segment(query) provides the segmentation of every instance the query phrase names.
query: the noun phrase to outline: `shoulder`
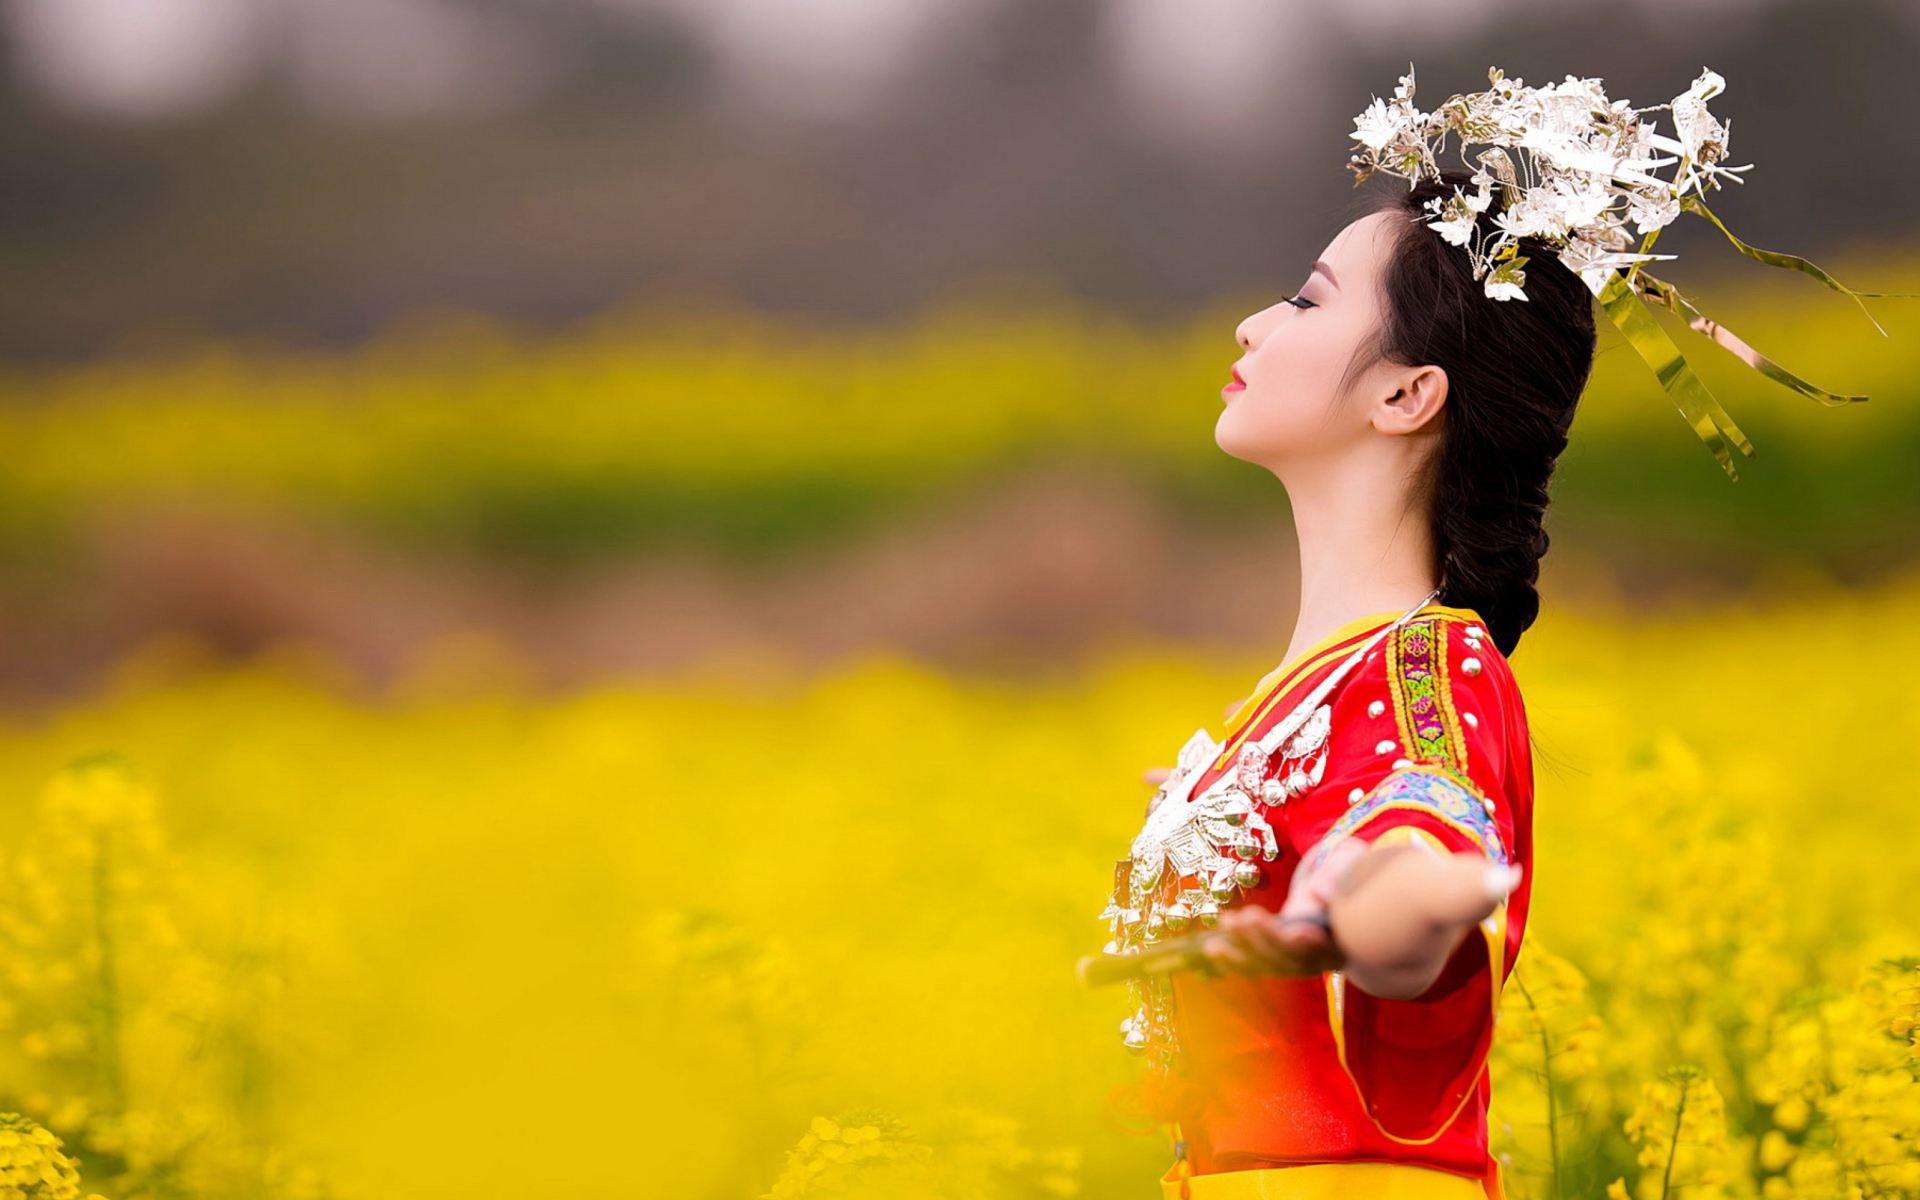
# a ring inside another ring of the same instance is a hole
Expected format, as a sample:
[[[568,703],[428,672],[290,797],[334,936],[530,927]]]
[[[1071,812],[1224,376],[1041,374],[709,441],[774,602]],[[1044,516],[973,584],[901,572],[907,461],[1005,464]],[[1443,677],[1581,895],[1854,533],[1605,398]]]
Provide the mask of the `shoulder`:
[[[1375,834],[1398,823],[1423,823],[1456,850],[1471,843],[1504,862],[1505,847],[1517,846],[1531,806],[1530,743],[1510,669],[1475,612],[1431,605],[1387,632],[1331,699],[1331,749],[1324,769],[1288,815],[1289,837],[1300,847],[1367,828]]]
[[[1479,616],[1467,609],[1430,605],[1389,633],[1342,689],[1336,705],[1335,721],[1361,732],[1371,751],[1393,762],[1428,763],[1466,771],[1475,752],[1502,751],[1516,733],[1524,739],[1524,713],[1508,662],[1491,641]]]

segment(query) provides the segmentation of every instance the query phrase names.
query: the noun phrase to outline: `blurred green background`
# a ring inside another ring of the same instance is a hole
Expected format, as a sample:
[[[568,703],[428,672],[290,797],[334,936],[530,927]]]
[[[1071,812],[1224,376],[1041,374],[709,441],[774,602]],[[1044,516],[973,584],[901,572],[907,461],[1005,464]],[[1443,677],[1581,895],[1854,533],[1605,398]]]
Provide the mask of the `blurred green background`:
[[[1594,73],[1640,105],[1663,102],[1709,63],[1732,82],[1717,103],[1751,172],[1715,205],[1749,242],[1810,255],[1858,289],[1917,290],[1912,62],[1920,21],[1901,0],[1444,5],[1207,0],[1175,10],[1149,0],[352,0],[10,0],[0,95],[0,341],[0,692],[28,703],[87,687],[133,646],[174,633],[242,658],[287,639],[323,645],[366,681],[392,680],[435,641],[477,631],[515,646],[554,685],[748,655],[818,667],[873,645],[991,670],[1045,670],[1137,633],[1270,653],[1288,625],[1292,566],[1283,496],[1264,473],[1218,454],[1209,433],[1239,316],[1284,294],[1353,210],[1345,163],[1351,115],[1416,59],[1423,98],[1479,87],[1490,62],[1531,81]],[[1793,370],[1872,403],[1829,413],[1768,385],[1677,325],[1675,334],[1762,450],[1736,486],[1721,478],[1627,350],[1608,344],[1562,470],[1552,522],[1554,596],[1733,596],[1762,578],[1883,578],[1915,553],[1914,302],[1876,301],[1885,339],[1839,295],[1743,259],[1702,221],[1667,231],[1673,278],[1718,318]]]

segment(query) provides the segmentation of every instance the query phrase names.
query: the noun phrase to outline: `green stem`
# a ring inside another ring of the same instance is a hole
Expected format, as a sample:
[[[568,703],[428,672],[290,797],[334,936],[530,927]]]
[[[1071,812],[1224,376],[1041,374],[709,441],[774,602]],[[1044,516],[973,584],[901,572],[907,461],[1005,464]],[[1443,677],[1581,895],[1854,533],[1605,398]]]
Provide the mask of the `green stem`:
[[[1523,979],[1516,973],[1515,980],[1530,1011],[1536,1018],[1542,1050],[1542,1074],[1547,1098],[1551,1193],[1553,1200],[1561,1200],[1561,1167],[1558,1134],[1557,1098],[1551,1063],[1554,1056],[1546,1027],[1546,1022]]]
[[[1667,1200],[1669,1195],[1674,1164],[1676,1159],[1684,1113],[1691,1082],[1691,1078],[1682,1078],[1680,1096],[1676,1107],[1675,1122],[1662,1179],[1661,1200]]]
[[[124,1110],[124,1078],[121,1057],[121,1040],[116,948],[112,925],[112,900],[110,845],[107,830],[96,833],[92,875],[94,931],[99,957],[97,976],[101,1074],[113,1111]]]

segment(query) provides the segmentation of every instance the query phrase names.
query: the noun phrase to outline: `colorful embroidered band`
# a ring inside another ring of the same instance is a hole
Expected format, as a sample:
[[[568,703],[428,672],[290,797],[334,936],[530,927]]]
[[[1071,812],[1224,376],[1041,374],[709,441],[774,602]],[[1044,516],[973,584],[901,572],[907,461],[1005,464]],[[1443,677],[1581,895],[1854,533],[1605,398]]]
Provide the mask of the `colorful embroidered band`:
[[[1486,800],[1451,772],[1428,766],[1414,766],[1396,770],[1338,818],[1315,848],[1310,870],[1317,868],[1334,846],[1355,834],[1385,812],[1410,809],[1431,817],[1468,837],[1495,862],[1506,866],[1511,861]]]

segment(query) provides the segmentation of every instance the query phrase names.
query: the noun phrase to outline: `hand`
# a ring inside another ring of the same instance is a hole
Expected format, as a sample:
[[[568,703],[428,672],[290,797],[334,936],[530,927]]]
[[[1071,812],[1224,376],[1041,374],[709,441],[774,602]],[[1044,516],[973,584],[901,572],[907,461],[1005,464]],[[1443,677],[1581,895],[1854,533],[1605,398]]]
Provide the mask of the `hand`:
[[[1412,999],[1423,993],[1438,979],[1451,956],[1475,924],[1490,915],[1520,881],[1520,868],[1495,864],[1475,850],[1443,854],[1420,846],[1404,844],[1371,849],[1353,866],[1329,906],[1332,926],[1347,957],[1346,977],[1362,990],[1387,999]]]
[[[1368,851],[1367,843],[1348,838],[1339,844],[1311,871],[1305,869],[1306,859],[1296,869],[1285,904],[1277,915],[1256,904],[1224,911],[1217,929],[1222,936],[1211,938],[1205,953],[1216,966],[1246,974],[1312,974],[1339,968],[1345,959],[1330,930],[1329,907],[1348,870]]]

